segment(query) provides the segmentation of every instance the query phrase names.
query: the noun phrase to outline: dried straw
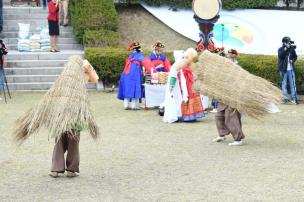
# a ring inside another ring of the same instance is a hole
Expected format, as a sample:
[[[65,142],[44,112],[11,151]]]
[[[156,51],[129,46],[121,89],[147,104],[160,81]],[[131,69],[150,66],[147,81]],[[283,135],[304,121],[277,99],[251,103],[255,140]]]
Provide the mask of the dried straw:
[[[205,52],[199,57],[199,61],[192,66],[196,79],[195,83],[193,87],[194,91],[199,92],[202,94],[218,100],[218,101],[237,109],[241,112],[256,119],[260,119],[270,112],[270,105],[277,104],[281,101],[281,91],[271,83],[264,79],[251,74],[239,66],[228,59],[218,55],[207,52]]]
[[[99,135],[98,127],[95,122],[89,106],[86,87],[86,81],[83,68],[83,61],[80,56],[71,56],[62,73],[40,102],[35,106],[29,110],[22,116],[16,122],[14,133],[15,140],[21,145],[28,137],[37,132],[41,127],[45,127],[50,130],[51,137],[60,138],[63,133],[67,131],[72,132],[72,130],[81,130],[87,127],[93,139],[97,139]]]

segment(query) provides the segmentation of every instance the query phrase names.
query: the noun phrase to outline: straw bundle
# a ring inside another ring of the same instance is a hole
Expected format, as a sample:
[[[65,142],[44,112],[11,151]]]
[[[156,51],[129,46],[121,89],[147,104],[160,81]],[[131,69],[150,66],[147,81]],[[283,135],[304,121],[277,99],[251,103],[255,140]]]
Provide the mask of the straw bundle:
[[[195,83],[193,87],[194,91],[200,92],[202,94],[213,98],[233,108],[234,108],[247,115],[257,119],[261,118],[271,111],[272,106],[279,103],[281,99],[281,91],[271,83],[264,79],[253,75],[228,59],[218,55],[207,52],[204,52],[199,58],[199,60],[193,67],[194,72],[196,79]]]
[[[15,140],[21,144],[31,135],[37,132],[41,127],[45,127],[49,129],[51,137],[60,138],[63,133],[67,131],[77,130],[81,130],[84,128],[88,128],[93,139],[97,138],[99,134],[98,127],[95,122],[92,114],[89,108],[89,104],[87,96],[86,85],[86,81],[83,68],[83,61],[80,56],[71,56],[62,73],[50,89],[39,103],[39,104],[29,110],[21,117],[16,122],[15,130],[14,132]]]

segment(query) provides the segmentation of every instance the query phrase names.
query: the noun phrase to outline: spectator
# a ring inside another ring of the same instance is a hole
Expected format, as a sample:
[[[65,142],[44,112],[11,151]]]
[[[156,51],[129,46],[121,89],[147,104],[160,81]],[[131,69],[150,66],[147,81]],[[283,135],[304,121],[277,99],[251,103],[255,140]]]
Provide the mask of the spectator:
[[[295,75],[294,68],[294,64],[297,59],[297,55],[295,50],[296,48],[293,41],[291,41],[290,37],[284,37],[282,40],[282,45],[283,46],[278,49],[278,60],[279,58],[278,65],[281,77],[281,85],[283,93],[283,102],[286,103],[288,102],[288,97],[287,82],[289,81],[291,93],[291,103],[296,105],[297,104],[298,104],[296,88]]]
[[[0,39],[4,38],[2,31],[3,31],[3,0],[0,0]]]
[[[42,0],[40,1],[43,9],[45,10],[47,5],[47,0]]]
[[[62,19],[60,24],[66,27],[66,25],[67,27],[69,22],[68,15],[68,8],[69,0],[61,0],[62,5],[62,9],[61,10],[63,11],[64,15],[63,19]]]
[[[49,13],[48,18],[49,32],[51,44],[51,52],[59,52],[57,45],[58,38],[59,34],[59,30],[60,12],[60,3],[56,0],[48,0],[48,5]]]
[[[4,54],[5,56],[8,52],[8,51],[5,45],[1,39],[0,42],[0,92],[1,94],[4,89]],[[2,100],[1,97],[0,100]]]

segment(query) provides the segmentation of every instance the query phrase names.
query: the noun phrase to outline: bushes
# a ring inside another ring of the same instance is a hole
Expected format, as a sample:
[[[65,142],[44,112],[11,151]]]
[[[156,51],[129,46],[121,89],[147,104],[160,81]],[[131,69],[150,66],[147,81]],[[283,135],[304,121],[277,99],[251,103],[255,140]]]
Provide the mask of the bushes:
[[[79,42],[83,42],[85,32],[90,31],[97,31],[90,34],[89,32],[85,39],[98,44],[100,43],[103,44],[103,42],[97,42],[98,38],[103,40],[104,33],[96,34],[96,32],[106,30],[117,32],[119,25],[119,19],[114,5],[113,0],[70,0],[70,12],[73,29],[75,35]]]
[[[116,84],[118,81],[120,77],[121,72],[122,72],[124,67],[125,59],[128,55],[128,51],[123,49],[117,48],[88,48],[85,52],[85,58],[89,60],[90,62],[94,67],[96,71],[99,76],[103,81],[105,85],[110,84]]]
[[[223,8],[231,10],[239,8],[270,8],[275,7],[278,1],[279,0],[224,0],[222,1],[223,5]]]
[[[278,69],[278,61],[277,56],[254,55],[241,55],[238,59],[240,66],[241,66],[249,72],[255,75],[259,76],[268,80],[272,82],[279,87],[279,83],[281,79],[280,76]],[[304,91],[304,61],[302,60],[298,60],[295,64],[296,81],[297,87],[297,91],[303,93]]]
[[[90,48],[85,51],[85,56],[92,64],[95,67],[98,74],[105,84],[117,84],[124,67],[125,63],[125,58],[130,54],[127,50],[119,48]],[[261,77],[267,79],[279,87],[280,77],[277,65],[278,61],[276,56],[254,55],[240,55],[238,58],[239,63],[244,69],[253,74]],[[302,93],[304,92],[304,60],[298,60],[295,65],[297,88],[297,90]],[[173,63],[173,52],[168,52],[170,53],[165,53]],[[150,52],[144,52],[145,55],[149,55]]]
[[[222,0],[223,8],[226,9],[233,10],[231,9],[246,8],[266,8],[275,7],[278,1],[279,0]],[[168,5],[174,8],[191,8],[192,4],[192,0],[145,0],[143,1],[149,5],[155,6]]]
[[[118,47],[120,44],[120,34],[117,32],[112,31],[102,29],[104,30],[89,30],[85,31],[83,38],[83,44],[87,47]]]

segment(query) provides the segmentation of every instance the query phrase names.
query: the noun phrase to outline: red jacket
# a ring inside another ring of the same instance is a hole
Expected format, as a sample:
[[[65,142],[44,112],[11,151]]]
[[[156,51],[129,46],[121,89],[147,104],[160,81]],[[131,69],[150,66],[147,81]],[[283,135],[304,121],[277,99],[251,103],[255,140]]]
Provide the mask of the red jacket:
[[[56,3],[55,5],[51,0],[48,4],[49,13],[48,16],[48,20],[58,22],[59,20],[59,7],[60,6],[56,7]]]

